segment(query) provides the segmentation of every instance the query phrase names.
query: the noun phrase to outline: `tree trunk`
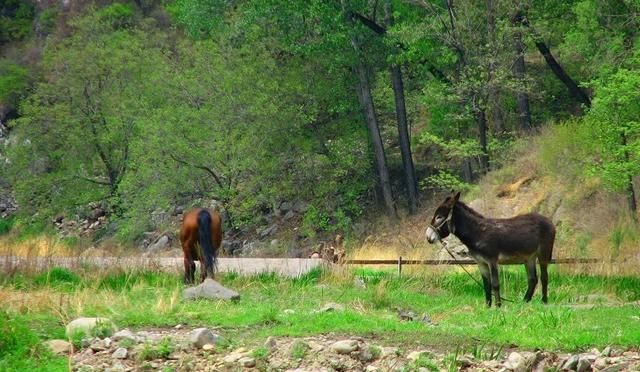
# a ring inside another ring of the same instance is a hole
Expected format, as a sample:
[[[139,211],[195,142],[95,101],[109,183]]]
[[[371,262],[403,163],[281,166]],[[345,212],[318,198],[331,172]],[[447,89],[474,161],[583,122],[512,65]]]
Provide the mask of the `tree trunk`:
[[[627,195],[627,199],[629,207],[634,219],[638,218],[637,217],[637,206],[636,202],[634,185],[633,180],[633,175],[628,175]],[[624,159],[627,164],[630,160],[630,156],[627,147],[627,140],[626,136],[623,131],[621,134],[621,139],[622,145],[624,149]]]
[[[358,42],[356,38],[352,36],[351,41],[352,45],[358,56],[358,60],[355,66],[355,71],[358,78],[358,97],[366,120],[374,151],[376,167],[379,185],[382,192],[385,206],[389,214],[395,217],[396,213],[395,206],[392,195],[388,170],[386,163],[386,158],[375,111],[374,103],[372,98],[366,69],[360,58],[360,50]]]
[[[536,39],[535,43],[537,48],[544,58],[547,63],[558,79],[562,81],[568,89],[570,94],[579,102],[588,107],[591,107],[591,102],[588,96],[577,84],[564,70],[554,57],[545,43],[541,39]]]
[[[495,25],[495,10],[493,0],[487,0],[487,26],[491,50],[489,54],[490,59],[488,73],[488,83],[489,87],[488,92],[488,106],[491,107],[491,120],[494,133],[500,134],[500,133],[504,132],[504,122],[502,112],[500,108],[498,87],[495,81],[497,66],[496,60],[498,47],[497,48]]]
[[[479,109],[476,113],[476,118],[478,126],[479,134],[479,140],[482,152],[480,156],[480,163],[481,171],[483,174],[489,171],[489,159],[487,143],[487,128],[486,115],[484,109]]]
[[[526,91],[525,69],[524,52],[525,51],[524,44],[522,40],[522,33],[520,29],[522,25],[523,15],[521,11],[516,11],[511,18],[511,22],[515,29],[513,40],[513,44],[515,55],[514,67],[513,68],[515,78],[518,85],[516,92],[518,117],[521,129],[527,132],[533,129],[532,125],[528,93]]]
[[[417,210],[417,184],[414,165],[411,153],[410,141],[405,101],[404,88],[401,68],[397,64],[393,64],[390,69],[393,90],[394,92],[396,113],[399,141],[402,158],[408,197],[409,213],[414,214]],[[384,7],[386,28],[389,28],[393,22],[390,0],[387,0]]]
[[[564,70],[552,54],[549,48],[538,34],[533,30],[524,14],[520,13],[519,16],[520,22],[524,25],[532,29],[536,47],[542,55],[550,68],[559,80],[564,83],[572,97],[577,101],[590,108],[591,104],[590,99],[584,90],[581,89],[577,84]]]

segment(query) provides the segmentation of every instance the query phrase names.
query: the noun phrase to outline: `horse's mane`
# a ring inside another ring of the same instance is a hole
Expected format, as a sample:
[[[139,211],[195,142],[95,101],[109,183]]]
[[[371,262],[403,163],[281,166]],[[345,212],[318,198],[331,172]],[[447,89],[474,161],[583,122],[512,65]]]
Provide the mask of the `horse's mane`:
[[[481,214],[470,207],[464,203],[460,201],[457,201],[457,205],[458,205],[472,215],[479,218],[484,219],[486,218]]]

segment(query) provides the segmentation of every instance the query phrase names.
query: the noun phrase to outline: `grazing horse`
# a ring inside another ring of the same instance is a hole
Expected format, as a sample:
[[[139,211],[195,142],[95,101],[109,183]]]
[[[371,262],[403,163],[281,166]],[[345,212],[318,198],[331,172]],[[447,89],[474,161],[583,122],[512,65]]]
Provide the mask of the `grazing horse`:
[[[184,283],[194,283],[195,267],[195,259],[201,262],[201,283],[209,275],[213,278],[216,265],[217,252],[221,244],[222,234],[222,221],[218,212],[200,208],[188,211],[184,216],[180,232],[180,238],[184,255],[184,266],[185,270]]]
[[[486,218],[463,203],[459,201],[460,191],[456,194],[447,197],[443,203],[436,209],[430,225],[426,228],[426,238],[429,243],[433,243],[452,234],[458,237],[469,249],[469,253],[477,262],[483,281],[486,303],[490,307],[492,302],[491,291],[493,291],[496,307],[502,306],[499,286],[498,263],[524,263],[527,271],[528,279],[528,287],[523,300],[529,302],[533,295],[538,280],[536,272],[536,258],[539,262],[542,287],[542,303],[547,303],[548,299],[547,295],[548,277],[547,267],[552,257],[552,253],[555,236],[555,227],[549,219],[539,214],[532,213],[505,219],[496,219]]]

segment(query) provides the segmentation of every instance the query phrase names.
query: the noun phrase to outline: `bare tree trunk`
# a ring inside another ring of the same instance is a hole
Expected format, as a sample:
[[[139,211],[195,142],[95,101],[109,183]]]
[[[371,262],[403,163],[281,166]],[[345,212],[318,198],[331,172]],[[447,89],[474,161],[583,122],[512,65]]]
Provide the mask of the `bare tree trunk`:
[[[378,180],[383,196],[385,206],[388,212],[394,216],[396,215],[395,205],[393,199],[391,191],[388,169],[386,163],[386,158],[375,111],[373,100],[370,91],[370,87],[365,68],[361,61],[358,61],[355,67],[356,73],[358,77],[358,96],[365,116],[374,151]],[[357,51],[357,41],[352,38],[352,43]]]
[[[493,0],[487,0],[487,26],[491,50],[489,54],[490,58],[488,76],[488,82],[489,86],[488,95],[488,106],[491,107],[491,120],[494,133],[501,134],[504,130],[504,123],[501,109],[499,103],[499,94],[497,85],[495,80],[496,76],[497,64],[496,60],[498,47],[497,48],[495,25],[495,9]]]
[[[525,52],[524,44],[522,40],[522,33],[520,29],[522,25],[523,16],[522,12],[518,10],[512,15],[511,22],[515,30],[513,38],[513,44],[515,55],[514,70],[514,75],[518,85],[516,92],[517,104],[517,110],[521,129],[528,132],[533,129],[532,125],[529,101],[529,97],[526,88],[525,71],[524,50]]]
[[[552,54],[549,48],[546,44],[530,25],[525,15],[520,13],[520,22],[531,29],[533,33],[535,44],[537,48],[544,58],[548,65],[559,80],[564,83],[572,97],[577,101],[590,108],[591,104],[590,99],[584,90],[580,88],[576,82],[567,74],[559,63]]]
[[[408,197],[409,213],[414,214],[417,210],[417,184],[414,165],[411,153],[410,141],[405,101],[404,88],[401,68],[396,64],[391,66],[390,70],[395,100],[396,113],[399,141],[402,158]],[[387,0],[384,7],[385,13],[385,22],[388,29],[393,23],[393,19],[390,0]]]
[[[558,79],[562,81],[565,85],[574,99],[588,107],[591,106],[590,98],[564,70],[551,53],[548,47],[543,41],[539,39],[535,41],[536,46],[545,59],[545,60]]]
[[[480,162],[481,172],[485,173],[489,171],[489,159],[487,141],[487,126],[485,110],[483,109],[478,109],[476,113],[476,118],[478,126],[480,147],[482,152],[480,156]]]
[[[627,199],[630,211],[631,211],[634,219],[638,218],[637,217],[637,207],[633,180],[633,176],[629,175],[627,182],[628,182],[627,187]],[[626,148],[627,144],[627,140],[626,136],[623,131],[621,134],[621,140],[624,150],[624,156],[625,162],[629,162],[630,158],[629,152]]]

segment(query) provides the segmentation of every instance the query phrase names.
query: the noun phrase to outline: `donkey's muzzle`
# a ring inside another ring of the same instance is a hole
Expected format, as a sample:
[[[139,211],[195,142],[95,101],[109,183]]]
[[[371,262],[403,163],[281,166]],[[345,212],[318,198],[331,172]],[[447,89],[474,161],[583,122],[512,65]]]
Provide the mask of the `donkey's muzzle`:
[[[431,244],[439,240],[439,235],[437,231],[431,226],[428,226],[425,233],[426,237],[426,240]]]

